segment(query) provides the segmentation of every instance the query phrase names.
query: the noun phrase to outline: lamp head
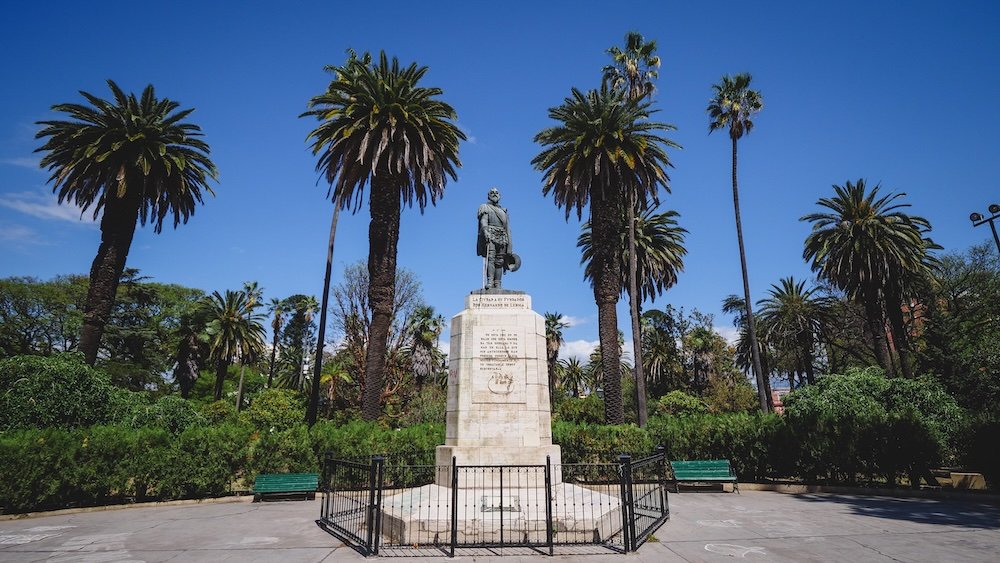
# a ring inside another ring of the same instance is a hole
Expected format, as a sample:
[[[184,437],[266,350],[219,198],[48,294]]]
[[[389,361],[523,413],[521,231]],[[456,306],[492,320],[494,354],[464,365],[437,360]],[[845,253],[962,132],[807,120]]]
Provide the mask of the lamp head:
[[[980,213],[974,212],[969,217],[972,222],[978,222],[983,219],[983,217]]]
[[[990,213],[996,215],[994,214],[1000,213],[1000,204],[991,204],[988,209]]]

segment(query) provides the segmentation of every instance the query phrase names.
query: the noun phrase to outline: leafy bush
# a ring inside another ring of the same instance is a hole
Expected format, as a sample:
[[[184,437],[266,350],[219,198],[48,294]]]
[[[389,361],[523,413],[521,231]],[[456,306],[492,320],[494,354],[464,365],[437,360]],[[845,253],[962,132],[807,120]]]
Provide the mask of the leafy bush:
[[[207,424],[212,425],[216,425],[226,423],[237,423],[239,420],[238,413],[235,407],[231,402],[221,400],[206,404],[201,407],[200,414]]]
[[[318,472],[319,466],[316,455],[312,447],[312,442],[307,427],[303,424],[283,430],[270,432],[266,431],[255,433],[254,438],[250,446],[250,462],[248,466],[248,483],[261,473],[283,473]]]
[[[296,391],[285,389],[268,389],[261,392],[247,409],[241,413],[241,419],[252,427],[264,432],[281,431],[292,428],[302,423],[305,417],[305,409],[301,395]]]
[[[694,414],[708,413],[708,407],[704,401],[698,397],[686,393],[678,390],[673,390],[661,397],[654,405],[655,414],[680,416]]]
[[[0,431],[13,429],[62,427],[66,428],[81,427],[108,421],[111,414],[109,407],[113,388],[107,374],[86,364],[81,354],[59,354],[48,357],[34,356],[17,356],[0,361]]]
[[[403,428],[417,424],[434,423],[440,424],[445,422],[447,398],[446,391],[438,387],[432,385],[423,387],[420,393],[414,396],[407,406],[405,412],[398,422]]]
[[[604,406],[604,402],[595,394],[591,394],[584,398],[574,398],[570,397],[566,398],[556,405],[555,419],[572,423],[603,424],[605,419]]]
[[[619,454],[645,454],[653,451],[654,445],[648,432],[634,425],[605,425],[557,421],[552,428],[553,442],[561,446],[562,463],[582,463],[593,462],[608,463],[616,460]]]
[[[444,425],[433,423],[420,424],[400,429],[390,429],[377,423],[357,420],[339,426],[323,420],[312,427],[311,436],[314,451],[320,456],[329,453],[338,459],[365,460],[377,454],[400,456],[410,453],[431,451],[438,445],[443,444],[445,436]]]
[[[785,415],[789,433],[798,453],[797,473],[809,480],[822,478],[853,483],[861,476],[870,480],[880,477],[894,484],[901,474],[913,477],[953,456],[952,439],[962,426],[963,412],[937,382],[929,378],[907,379],[886,379],[879,369],[870,368],[821,378],[817,383],[794,391],[785,398]]]
[[[764,416],[759,414],[731,413],[727,414],[693,414],[686,416],[661,416],[651,417],[647,428],[653,442],[665,446],[668,459],[679,460],[729,459],[738,477],[747,480],[759,480],[769,473],[770,439],[776,434],[782,423],[777,415]]]
[[[162,428],[172,433],[178,433],[194,425],[204,425],[205,420],[193,404],[177,395],[168,395],[161,398],[154,403],[135,409],[128,425],[134,428],[145,427],[151,427]]]
[[[234,483],[244,475],[249,453],[250,429],[241,425],[226,424],[212,427],[193,426],[180,433],[163,449],[151,453],[153,460],[152,485],[158,498],[192,498],[223,495],[231,491]]]

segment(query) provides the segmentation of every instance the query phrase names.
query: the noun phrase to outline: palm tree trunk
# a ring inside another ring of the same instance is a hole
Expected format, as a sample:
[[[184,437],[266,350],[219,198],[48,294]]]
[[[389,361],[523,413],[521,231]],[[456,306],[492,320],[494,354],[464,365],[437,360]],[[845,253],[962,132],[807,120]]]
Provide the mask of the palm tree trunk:
[[[732,138],[732,182],[735,217],[743,281],[745,312],[751,348],[752,364],[758,387],[758,397],[761,410],[765,413],[770,412],[770,387],[761,366],[760,352],[756,334],[756,325],[752,308],[744,243],[743,239],[737,177],[737,140]]]
[[[385,378],[386,348],[393,315],[397,250],[400,216],[400,191],[394,182],[383,182],[372,185],[370,192],[370,207],[371,219],[369,231],[370,246],[368,264],[370,282],[368,292],[369,302],[372,312],[366,361],[366,377],[361,417],[366,420],[377,420],[382,412],[381,401]]]
[[[912,366],[909,351],[909,341],[902,312],[902,302],[899,289],[894,283],[888,288],[887,297],[887,315],[892,334],[894,344],[898,355],[900,370],[903,376],[907,378],[913,378]]]
[[[646,383],[644,375],[642,359],[640,315],[639,310],[637,282],[637,262],[635,236],[635,209],[637,204],[635,189],[630,191],[630,200],[628,204],[629,264],[629,290],[631,325],[634,355],[634,366],[633,370],[636,386],[637,419],[639,427],[645,427],[648,419],[646,392]]]
[[[592,194],[591,205],[594,259],[597,266],[593,282],[594,295],[598,310],[599,336],[604,384],[605,420],[607,424],[622,424],[624,420],[624,409],[621,384],[621,373],[616,306],[621,288],[620,262],[616,252],[616,245],[620,250],[620,193],[616,187],[603,190],[597,190]]]
[[[326,329],[333,256],[336,231],[339,218],[340,207],[338,198],[334,198],[334,211],[332,217],[329,238],[323,289],[317,338],[317,344],[314,365],[314,370],[309,403],[306,415],[306,423],[311,427],[316,421],[317,417],[323,352],[325,344],[325,329]]]
[[[139,203],[134,196],[124,200],[111,197],[105,208],[101,224],[102,240],[91,268],[79,348],[89,365],[95,365],[104,328],[110,320],[116,297],[116,293],[136,227],[136,222],[138,217]]]
[[[895,375],[886,340],[885,327],[881,307],[877,299],[877,291],[873,288],[867,288],[864,292],[864,308],[866,312],[867,321],[873,342],[876,356],[878,363],[887,373],[891,377]]]
[[[224,381],[228,373],[228,369],[231,362],[227,359],[217,360],[216,369],[216,379],[214,391],[214,401],[221,401]]]
[[[274,372],[274,368],[279,338],[280,327],[275,329],[273,337],[272,350],[270,358],[267,385],[267,389],[272,387]]]

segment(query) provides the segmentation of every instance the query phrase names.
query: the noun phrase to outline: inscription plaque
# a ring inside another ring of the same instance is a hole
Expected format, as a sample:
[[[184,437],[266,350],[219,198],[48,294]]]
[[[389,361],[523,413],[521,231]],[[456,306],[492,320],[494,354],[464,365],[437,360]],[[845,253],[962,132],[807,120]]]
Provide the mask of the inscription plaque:
[[[525,328],[516,326],[506,327],[474,327],[472,332],[474,349],[472,399],[472,403],[526,403],[526,363],[524,357]]]

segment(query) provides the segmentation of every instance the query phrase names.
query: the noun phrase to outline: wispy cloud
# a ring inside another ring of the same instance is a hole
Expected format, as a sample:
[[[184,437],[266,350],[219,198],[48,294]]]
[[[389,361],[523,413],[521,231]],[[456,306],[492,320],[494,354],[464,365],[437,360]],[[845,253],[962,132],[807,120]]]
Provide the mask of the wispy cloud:
[[[718,333],[730,344],[735,345],[739,339],[739,330],[731,326],[716,326],[712,328]]]
[[[574,327],[579,326],[588,322],[588,319],[583,317],[576,317],[568,315],[561,315],[560,320],[568,327]]]
[[[37,192],[18,192],[0,196],[0,206],[9,208],[34,217],[47,220],[60,220],[90,226],[95,224],[90,210],[82,215],[79,208],[71,204],[59,204],[55,195]]]
[[[470,128],[459,121],[456,125],[465,134],[467,138],[467,142],[471,144],[477,144],[477,139]]]
[[[13,158],[0,158],[0,164],[19,167],[39,171],[41,171],[38,158],[24,157],[17,157]]]
[[[588,361],[590,354],[599,346],[599,341],[590,341],[582,340],[565,341],[560,349],[559,357],[564,359],[574,357],[578,359],[582,362]]]
[[[12,243],[15,245],[44,245],[51,244],[32,229],[23,225],[7,224],[0,224],[0,243]]]

